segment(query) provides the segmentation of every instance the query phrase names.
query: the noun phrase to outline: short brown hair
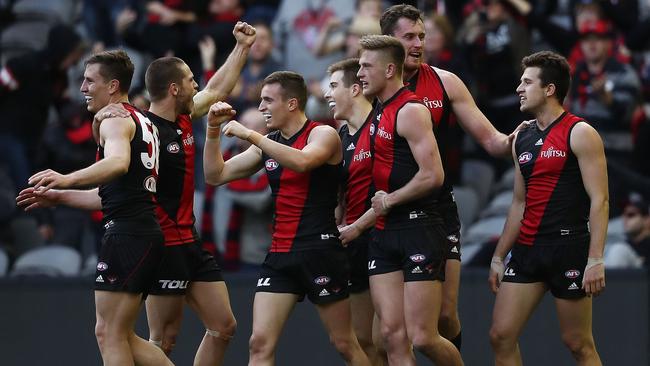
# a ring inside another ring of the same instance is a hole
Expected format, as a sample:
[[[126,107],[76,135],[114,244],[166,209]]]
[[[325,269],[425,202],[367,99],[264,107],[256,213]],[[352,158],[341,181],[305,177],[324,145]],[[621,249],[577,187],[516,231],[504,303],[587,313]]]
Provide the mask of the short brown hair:
[[[184,61],[176,57],[164,57],[154,60],[148,67],[145,74],[145,84],[151,100],[153,103],[162,100],[167,96],[167,92],[169,85],[173,83],[182,84],[183,74],[181,66],[185,64]]]
[[[293,98],[297,99],[300,111],[305,111],[307,100],[307,88],[303,77],[295,72],[289,71],[276,71],[267,76],[263,81],[263,85],[274,84],[279,84],[283,90],[282,95],[285,100]]]
[[[343,85],[347,88],[351,87],[353,84],[357,84],[361,85],[361,82],[358,77],[357,74],[360,68],[359,63],[359,58],[349,58],[344,60],[337,62],[333,64],[328,67],[327,71],[330,75],[338,71],[342,71],[343,73],[342,82],[343,80]]]
[[[363,37],[359,42],[362,50],[380,51],[389,58],[389,62],[394,63],[398,71],[398,75],[402,75],[403,66],[406,56],[404,47],[399,40],[391,36],[385,35],[369,35]]]
[[[110,51],[104,51],[94,54],[85,61],[84,66],[86,67],[93,64],[100,64],[99,74],[106,80],[117,80],[119,83],[120,92],[125,94],[129,91],[134,71],[134,66],[126,52],[122,50],[112,50]]]
[[[536,67],[540,68],[539,76],[542,86],[546,86],[550,84],[554,84],[556,90],[554,95],[562,105],[570,86],[571,80],[570,67],[565,57],[550,51],[541,51],[525,57],[521,61],[522,70],[529,67]]]
[[[380,23],[382,34],[387,35],[393,35],[398,22],[400,18],[406,18],[414,22],[423,21],[423,15],[418,9],[410,5],[404,4],[400,4],[389,7],[381,16]]]

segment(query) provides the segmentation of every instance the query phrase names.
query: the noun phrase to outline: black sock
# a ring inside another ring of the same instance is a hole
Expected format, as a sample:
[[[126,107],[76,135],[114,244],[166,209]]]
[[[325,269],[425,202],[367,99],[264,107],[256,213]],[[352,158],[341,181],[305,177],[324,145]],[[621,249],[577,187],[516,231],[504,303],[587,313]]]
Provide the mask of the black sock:
[[[462,341],[462,331],[460,331],[457,336],[450,340],[450,341],[458,350],[460,353]]]

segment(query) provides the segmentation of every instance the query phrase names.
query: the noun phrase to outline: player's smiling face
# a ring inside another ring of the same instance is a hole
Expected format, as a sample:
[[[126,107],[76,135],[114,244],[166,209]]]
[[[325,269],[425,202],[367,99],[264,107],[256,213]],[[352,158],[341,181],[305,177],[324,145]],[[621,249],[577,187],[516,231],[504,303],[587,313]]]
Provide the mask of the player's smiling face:
[[[110,91],[110,81],[107,81],[101,74],[101,65],[96,63],[86,65],[83,77],[84,77],[80,90],[84,96],[87,106],[88,111],[95,113],[108,104],[109,104],[111,96]]]
[[[360,57],[359,62],[360,67],[357,75],[362,84],[363,94],[367,96],[376,96],[386,84],[386,70],[387,66],[382,57],[382,53],[380,51],[372,50],[363,50]]]
[[[285,100],[282,86],[278,83],[271,83],[263,86],[261,92],[261,100],[258,109],[263,115],[268,129],[279,129],[283,121],[285,121],[288,114],[290,112],[289,107],[289,100]]]
[[[348,118],[349,106],[351,102],[350,88],[344,87],[343,77],[344,73],[341,69],[331,74],[330,78],[329,89],[325,94],[325,98],[333,114],[333,117],[338,120],[347,120]]]
[[[403,17],[398,20],[394,29],[393,36],[399,40],[405,48],[406,56],[404,65],[404,69],[408,71],[415,70],[418,68],[423,61],[425,32],[425,28],[424,23],[420,20],[414,21]]]

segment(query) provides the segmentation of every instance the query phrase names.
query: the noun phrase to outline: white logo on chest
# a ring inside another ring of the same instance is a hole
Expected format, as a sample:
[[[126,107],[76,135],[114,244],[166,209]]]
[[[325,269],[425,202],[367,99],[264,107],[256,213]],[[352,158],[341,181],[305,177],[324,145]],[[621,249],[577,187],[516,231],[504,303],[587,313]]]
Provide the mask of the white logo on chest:
[[[542,158],[562,158],[566,157],[566,152],[562,150],[556,149],[552,146],[550,146],[547,150],[543,150],[540,154]]]

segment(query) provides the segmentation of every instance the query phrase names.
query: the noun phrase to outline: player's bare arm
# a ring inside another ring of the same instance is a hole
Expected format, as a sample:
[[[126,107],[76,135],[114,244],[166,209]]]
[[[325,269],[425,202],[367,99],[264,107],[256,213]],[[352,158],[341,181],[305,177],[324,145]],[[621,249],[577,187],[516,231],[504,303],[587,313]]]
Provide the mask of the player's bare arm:
[[[511,140],[508,136],[498,131],[490,122],[485,115],[481,112],[463,81],[456,75],[448,71],[436,68],[435,70],[441,78],[444,87],[450,99],[453,110],[458,119],[460,126],[468,133],[492,156],[509,156],[510,152]]]
[[[104,119],[111,118],[126,118],[130,116],[130,112],[126,109],[122,103],[111,103],[101,109],[95,114],[93,118],[93,122],[92,126],[93,136],[96,142],[100,142],[99,131],[101,123]]]
[[[602,140],[594,128],[584,122],[576,123],[571,133],[571,148],[578,161],[584,186],[590,200],[589,222],[590,236],[588,263],[584,272],[583,287],[587,295],[597,295],[605,289],[605,272],[603,260],[603,253],[607,230],[609,209],[608,194],[608,183],[606,163]]]
[[[30,177],[28,183],[37,190],[42,189],[46,191],[53,188],[68,188],[91,187],[108,182],[127,173],[130,162],[130,142],[134,136],[136,127],[130,118],[109,118],[102,123],[100,129],[100,143],[104,148],[104,158],[86,168],[64,175],[50,169],[39,172]]]
[[[396,130],[399,135],[406,139],[415,160],[419,167],[418,171],[408,183],[396,191],[389,193],[378,191],[372,199],[373,208],[377,214],[384,215],[389,211],[391,207],[403,204],[412,201],[429,193],[433,190],[441,186],[444,180],[444,173],[436,140],[433,133],[432,124],[429,110],[423,105],[411,103],[404,106],[399,112],[396,118]]]
[[[34,188],[30,187],[20,192],[16,199],[17,205],[27,211],[34,209],[52,207],[59,205],[63,205],[84,210],[101,210],[101,200],[97,188],[90,190],[62,190],[52,189],[42,193],[38,192]]]
[[[488,281],[491,290],[496,294],[504,273],[504,267],[503,260],[513,246],[519,234],[525,208],[525,186],[524,179],[517,162],[513,140],[512,153],[515,164],[515,174],[512,203],[507,216],[503,231],[499,239],[492,258]]]
[[[349,225],[343,226],[339,229],[341,242],[345,245],[354,240],[358,237],[364,232],[375,225],[376,220],[377,216],[374,211],[374,209],[370,208],[360,217],[353,223]]]
[[[215,74],[207,83],[204,89],[194,96],[194,107],[191,114],[194,119],[202,117],[207,113],[211,105],[219,100],[225,100],[235,86],[239,78],[242,69],[246,62],[249,50],[256,38],[256,31],[254,27],[244,22],[237,22],[233,29],[233,35],[237,42],[235,47],[224,63]]]
[[[233,157],[225,163],[220,148],[221,125],[229,120],[236,114],[230,105],[224,102],[217,102],[211,106],[208,115],[208,122],[204,149],[203,164],[206,184],[219,185],[227,183],[231,181],[249,176],[261,169],[262,165],[262,157],[261,150],[257,147],[253,145],[243,152]]]
[[[224,133],[229,136],[233,136],[247,140],[259,148],[274,159],[281,165],[287,168],[301,173],[309,171],[325,164],[339,164],[342,158],[342,152],[340,139],[336,131],[332,127],[323,125],[314,128],[310,133],[307,144],[303,149],[297,149],[275,142],[256,132],[244,127],[236,121],[231,121],[224,128]]]

